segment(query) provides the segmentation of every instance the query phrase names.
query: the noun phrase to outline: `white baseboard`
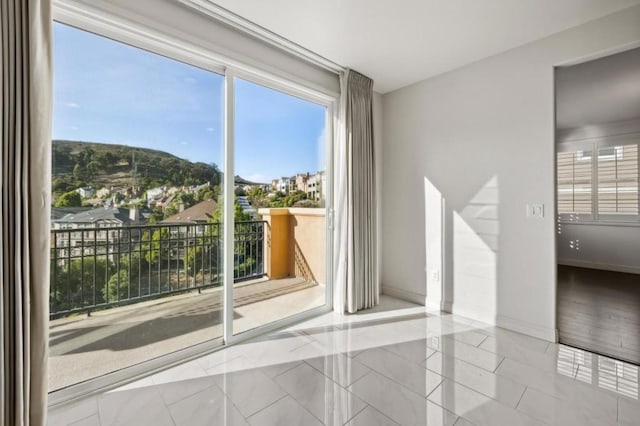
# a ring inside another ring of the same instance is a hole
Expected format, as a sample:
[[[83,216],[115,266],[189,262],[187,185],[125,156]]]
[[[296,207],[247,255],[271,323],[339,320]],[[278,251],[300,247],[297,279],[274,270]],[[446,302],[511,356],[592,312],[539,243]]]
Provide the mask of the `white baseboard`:
[[[481,314],[477,312],[459,308],[453,303],[446,300],[443,304],[443,311],[466,318],[476,321],[482,322],[491,325],[495,325],[495,316],[491,315]]]
[[[421,305],[425,305],[425,295],[409,291],[395,287],[383,284],[381,287],[382,289],[382,294],[390,296],[398,299],[407,301]]]
[[[640,267],[635,266],[621,265],[617,265],[572,259],[558,259],[557,263],[561,265],[604,270],[627,273],[640,274]]]
[[[499,327],[514,331],[534,337],[551,342],[557,342],[557,329],[542,326],[506,316],[497,314],[495,324]]]
[[[455,303],[445,301],[443,304],[443,311],[488,324],[534,337],[544,340],[553,342],[557,342],[557,330],[554,328],[549,328],[517,319],[502,315],[481,314],[456,307]]]
[[[502,315],[488,315],[457,308],[454,303],[447,301],[443,301],[441,307],[439,300],[432,300],[423,295],[388,285],[382,285],[382,294],[426,306],[427,308],[435,310],[440,310],[474,320],[541,339],[546,341],[557,342],[557,330],[554,328],[549,328],[517,319]]]

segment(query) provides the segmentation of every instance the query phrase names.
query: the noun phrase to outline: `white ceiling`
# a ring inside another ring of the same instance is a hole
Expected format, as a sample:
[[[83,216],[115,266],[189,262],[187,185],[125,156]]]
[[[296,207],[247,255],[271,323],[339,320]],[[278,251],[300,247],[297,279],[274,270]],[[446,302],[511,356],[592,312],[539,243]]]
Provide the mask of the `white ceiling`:
[[[385,93],[555,33],[639,3],[639,0],[269,0],[211,0],[221,6],[341,65],[352,68],[373,78],[376,91]]]
[[[556,121],[558,129],[568,129],[605,123],[630,120],[640,118],[640,48],[631,50],[569,67],[559,68],[556,73]]]

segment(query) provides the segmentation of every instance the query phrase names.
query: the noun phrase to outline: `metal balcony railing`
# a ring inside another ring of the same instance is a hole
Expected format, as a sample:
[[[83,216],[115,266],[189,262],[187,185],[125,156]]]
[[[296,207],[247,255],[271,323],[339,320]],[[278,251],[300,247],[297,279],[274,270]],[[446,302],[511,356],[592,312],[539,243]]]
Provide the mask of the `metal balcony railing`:
[[[52,319],[78,312],[88,312],[183,292],[193,291],[223,285],[223,228],[221,223],[185,224],[163,224],[139,226],[61,229],[51,231],[50,315]],[[264,249],[266,221],[247,221],[234,223],[234,282],[257,278],[264,276]]]

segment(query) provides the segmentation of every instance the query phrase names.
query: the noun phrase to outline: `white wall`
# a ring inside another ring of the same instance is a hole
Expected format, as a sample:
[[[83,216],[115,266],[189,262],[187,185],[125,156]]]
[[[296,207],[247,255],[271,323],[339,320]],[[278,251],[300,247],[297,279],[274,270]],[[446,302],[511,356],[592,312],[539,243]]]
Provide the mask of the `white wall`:
[[[444,284],[442,304],[454,312],[550,340],[555,340],[555,308],[554,159],[554,109],[553,66],[640,42],[640,7],[634,7],[385,95],[383,133],[383,292],[434,302],[426,289],[440,286],[430,272],[428,284],[425,269],[439,269],[438,240],[442,234]],[[525,215],[526,203],[545,203],[545,219],[528,219]],[[437,221],[438,191],[443,205],[442,232],[431,224],[434,214]],[[425,209],[426,202],[436,205]],[[431,195],[426,201],[425,190]]]

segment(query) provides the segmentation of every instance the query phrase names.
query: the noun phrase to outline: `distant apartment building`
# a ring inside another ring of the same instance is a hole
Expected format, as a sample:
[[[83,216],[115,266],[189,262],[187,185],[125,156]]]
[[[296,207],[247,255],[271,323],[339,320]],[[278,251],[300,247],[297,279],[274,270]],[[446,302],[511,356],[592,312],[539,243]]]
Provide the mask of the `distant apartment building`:
[[[51,224],[55,237],[52,241],[55,255],[59,258],[66,259],[92,254],[109,254],[122,251],[118,245],[123,241],[130,241],[134,238],[139,238],[137,229],[132,230],[127,227],[141,224],[145,221],[138,208],[131,209],[119,207],[99,207],[89,210],[67,214],[60,218],[53,219]],[[60,230],[68,230],[71,232],[55,232]]]
[[[307,198],[311,200],[318,201],[325,199],[326,193],[326,175],[324,171],[319,171],[319,172],[309,177],[306,188]]]
[[[315,174],[305,173],[299,173],[292,177],[284,177],[272,180],[272,190],[287,193],[297,191],[301,191],[306,193],[308,199],[318,201],[324,199],[326,194],[326,176],[324,171],[320,171]]]
[[[295,178],[287,177],[280,177],[282,178],[272,180],[272,190],[287,193],[292,191],[295,185]]]
[[[306,173],[300,173],[295,176],[295,189],[293,190],[298,191],[307,192],[307,188],[308,182],[310,178],[310,174],[308,172]]]

